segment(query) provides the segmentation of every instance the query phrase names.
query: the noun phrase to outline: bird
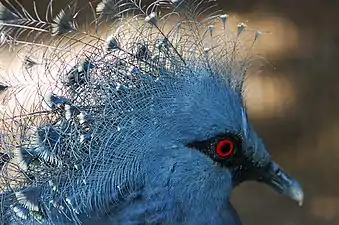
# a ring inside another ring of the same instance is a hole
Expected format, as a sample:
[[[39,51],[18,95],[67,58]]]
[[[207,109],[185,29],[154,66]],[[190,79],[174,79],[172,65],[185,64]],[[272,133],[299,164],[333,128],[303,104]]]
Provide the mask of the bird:
[[[0,27],[2,51],[9,49],[15,54],[20,66],[10,65],[8,70],[1,72],[1,115],[0,138],[1,165],[0,194],[0,224],[90,225],[180,224],[197,225],[209,224],[218,225],[241,225],[241,219],[229,200],[232,190],[242,183],[251,180],[268,185],[278,192],[302,204],[304,196],[300,183],[286,172],[272,158],[248,117],[244,93],[244,83],[247,71],[252,61],[250,51],[262,32],[248,29],[245,23],[239,23],[233,30],[228,21],[229,15],[217,9],[214,1],[202,0],[157,0],[147,3],[141,0],[102,0],[82,5],[73,2],[55,14],[52,1],[48,3],[44,19],[37,12],[37,5],[33,3],[34,13],[29,12],[18,2],[0,5]],[[79,16],[86,16],[86,25],[82,26],[77,20]]]

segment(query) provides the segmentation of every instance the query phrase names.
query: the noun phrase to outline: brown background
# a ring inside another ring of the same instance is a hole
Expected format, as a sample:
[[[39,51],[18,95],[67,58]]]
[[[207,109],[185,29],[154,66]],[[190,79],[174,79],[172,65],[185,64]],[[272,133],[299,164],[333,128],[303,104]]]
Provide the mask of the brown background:
[[[264,140],[268,148],[277,162],[298,179],[304,187],[305,195],[305,202],[302,208],[290,200],[277,194],[269,188],[263,185],[255,183],[244,184],[235,190],[232,199],[245,225],[339,225],[339,196],[338,192],[339,178],[339,79],[338,73],[339,55],[339,1],[321,0],[223,0],[219,0],[219,4],[231,17],[234,22],[245,21],[252,29],[260,28],[264,33],[257,43],[254,52],[259,53],[264,60],[258,60],[256,69],[252,71],[248,81],[247,96],[250,116],[257,130]],[[66,6],[69,1],[59,0],[54,2],[60,7]],[[30,0],[20,0],[27,7],[32,6]],[[40,9],[44,9],[41,5],[42,0],[38,0]]]

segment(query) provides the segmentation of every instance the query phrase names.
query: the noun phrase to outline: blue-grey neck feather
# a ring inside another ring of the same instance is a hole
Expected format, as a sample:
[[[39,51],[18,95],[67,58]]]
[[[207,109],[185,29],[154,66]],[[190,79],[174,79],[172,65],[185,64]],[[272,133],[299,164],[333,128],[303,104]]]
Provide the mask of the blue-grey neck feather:
[[[2,135],[0,151],[14,156],[2,169],[6,174],[12,164],[17,164],[16,172],[21,176],[10,183],[1,180],[0,184],[4,187],[1,206],[7,222],[23,221],[27,224],[43,223],[48,224],[94,224],[93,217],[100,224],[217,224],[238,225],[240,221],[228,201],[229,193],[233,187],[231,173],[200,152],[186,147],[187,142],[206,139],[229,130],[246,137],[249,146],[256,146],[261,143],[250,126],[244,123],[242,85],[249,58],[237,57],[238,40],[242,27],[234,34],[227,29],[225,15],[219,16],[214,13],[203,22],[198,22],[197,17],[204,9],[206,1],[192,13],[188,4],[182,5],[175,1],[162,2],[165,8],[178,12],[181,18],[166,35],[161,28],[166,22],[166,17],[158,18],[150,13],[161,11],[157,1],[144,11],[133,1],[115,8],[114,12],[109,10],[114,1],[102,1],[96,9],[100,19],[120,17],[128,5],[144,18],[135,21],[123,18],[116,32],[105,41],[98,34],[90,35],[76,26],[71,11],[61,11],[52,22],[41,23],[24,13],[14,12],[1,5],[0,20],[7,24],[0,28],[5,34],[5,43],[26,43],[21,36],[11,36],[14,28],[20,31],[28,30],[38,32],[35,40],[20,48],[27,56],[17,77],[25,77],[4,80],[10,94],[3,115],[1,130]],[[34,190],[35,204],[27,210],[15,197],[14,193],[21,192],[30,205],[31,194],[25,189]],[[220,35],[212,35],[212,29],[219,20],[225,29]],[[51,40],[48,45],[38,40],[47,37]],[[248,155],[263,154],[265,158],[267,153],[256,153],[254,147]]]

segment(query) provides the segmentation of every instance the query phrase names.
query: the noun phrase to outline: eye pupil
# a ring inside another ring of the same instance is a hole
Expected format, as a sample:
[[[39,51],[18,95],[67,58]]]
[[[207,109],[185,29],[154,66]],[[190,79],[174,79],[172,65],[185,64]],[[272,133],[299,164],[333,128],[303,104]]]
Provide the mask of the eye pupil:
[[[221,139],[217,144],[216,149],[216,153],[219,157],[224,158],[232,154],[233,150],[234,150],[234,146],[232,141],[228,139]]]

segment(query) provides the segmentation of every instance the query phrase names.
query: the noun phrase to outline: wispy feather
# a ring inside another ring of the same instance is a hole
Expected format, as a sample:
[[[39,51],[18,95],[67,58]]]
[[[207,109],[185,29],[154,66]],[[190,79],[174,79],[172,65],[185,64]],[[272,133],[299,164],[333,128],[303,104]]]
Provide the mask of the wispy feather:
[[[12,209],[16,216],[21,219],[26,220],[30,217],[29,216],[30,211],[28,209],[21,205],[14,205]]]
[[[107,50],[110,51],[116,49],[120,47],[120,45],[118,41],[115,37],[111,35],[111,36],[108,37],[106,41],[107,41]]]
[[[96,8],[96,13],[102,17],[107,17],[110,19],[116,18],[120,17],[119,13],[120,11],[118,7],[119,7],[119,1],[113,0],[103,0],[99,2]]]
[[[0,22],[5,22],[19,19],[19,16],[7,8],[1,3],[0,4]]]
[[[23,63],[26,68],[28,69],[38,64],[39,63],[35,61],[35,60],[28,56],[26,56]]]
[[[39,211],[39,205],[40,189],[38,188],[30,188],[28,189],[16,192],[15,195],[19,203],[20,203],[29,210],[38,211]]]
[[[33,150],[35,149],[24,147],[25,146],[21,146],[16,148],[12,151],[14,151],[14,155],[17,161],[19,169],[23,171],[27,171],[28,169],[29,164],[35,159],[37,158],[37,153]]]
[[[42,20],[38,15],[20,14],[1,8],[0,18],[16,20],[13,24],[2,24],[2,29],[12,41],[6,43],[17,55],[24,55],[10,74],[1,78],[3,84],[0,131],[5,137],[1,142],[0,151],[13,153],[14,157],[0,169],[6,175],[6,180],[14,180],[15,185],[0,181],[0,186],[17,198],[3,197],[16,207],[0,207],[22,219],[51,222],[51,212],[56,213],[53,218],[66,218],[76,224],[81,222],[81,217],[102,215],[129,197],[137,195],[145,178],[140,159],[169,140],[177,140],[197,135],[201,129],[186,130],[191,127],[208,126],[208,121],[193,121],[191,126],[185,126],[187,120],[177,115],[187,115],[183,108],[195,114],[194,107],[208,102],[194,102],[190,95],[226,98],[224,92],[213,93],[214,87],[227,86],[241,98],[242,85],[250,57],[246,54],[238,54],[241,46],[248,51],[253,44],[239,46],[241,35],[248,31],[241,26],[233,33],[226,24],[228,16],[215,9],[213,1],[176,1],[158,0],[146,5],[140,0],[102,0],[97,6],[93,18],[94,33],[79,26],[75,22],[76,15],[84,11],[61,10],[56,16],[52,16],[51,1],[47,14],[54,20]],[[99,30],[107,25],[113,28],[106,33],[113,35],[103,38]],[[234,103],[223,102],[219,104],[212,101],[207,103],[222,108]],[[119,18],[113,23],[104,24],[106,18]],[[171,137],[182,129],[186,131],[175,138]],[[80,9],[95,9],[90,4]],[[213,113],[208,118],[221,116]],[[171,144],[169,149],[176,149]],[[260,37],[256,33],[254,39]],[[218,30],[218,25],[224,29]]]
[[[75,30],[75,24],[71,15],[67,14],[64,10],[61,10],[55,18],[51,26],[51,29],[52,35],[56,35],[68,33],[69,32]]]
[[[3,167],[5,163],[9,162],[11,158],[8,154],[0,152],[0,168],[1,168]]]

